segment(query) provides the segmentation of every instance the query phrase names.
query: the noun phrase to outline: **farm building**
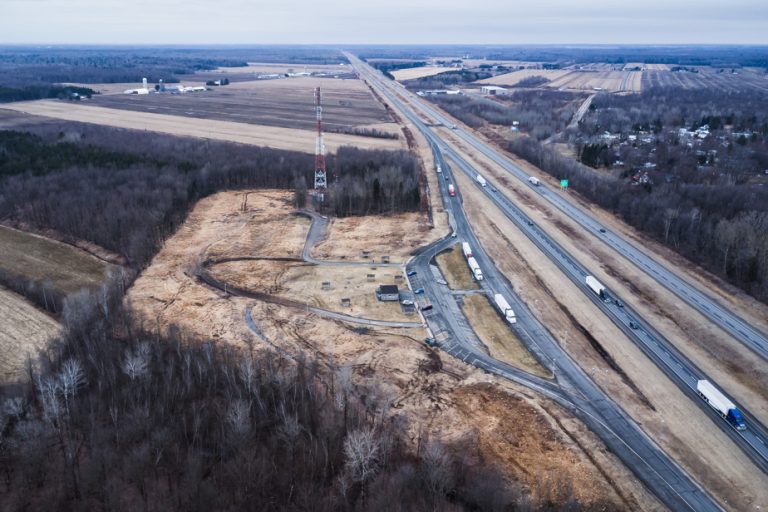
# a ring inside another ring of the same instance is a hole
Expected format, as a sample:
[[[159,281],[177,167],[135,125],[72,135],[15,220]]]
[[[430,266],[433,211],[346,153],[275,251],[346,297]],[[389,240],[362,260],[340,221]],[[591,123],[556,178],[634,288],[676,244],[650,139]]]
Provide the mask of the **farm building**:
[[[399,291],[397,285],[380,285],[376,292],[378,300],[383,301],[399,301]]]
[[[505,95],[509,92],[507,88],[496,86],[487,86],[481,86],[481,93],[484,95]]]

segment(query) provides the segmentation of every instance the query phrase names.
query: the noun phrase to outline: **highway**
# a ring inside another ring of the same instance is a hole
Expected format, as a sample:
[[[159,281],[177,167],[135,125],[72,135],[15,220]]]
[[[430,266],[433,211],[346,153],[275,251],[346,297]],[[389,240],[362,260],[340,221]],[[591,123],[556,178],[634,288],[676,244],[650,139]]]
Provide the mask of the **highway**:
[[[618,253],[732,336],[761,357],[768,360],[768,336],[731,311],[717,300],[694,285],[685,280],[651,257],[621,236],[608,230],[599,231],[605,227],[588,213],[561,194],[555,193],[555,189],[545,185],[535,186],[528,182],[528,175],[505,156],[473,134],[458,127],[452,132],[462,140],[528,186],[534,192],[559,209],[606,245]],[[452,127],[453,121],[407,92],[404,88],[398,87],[398,93],[411,95],[409,104],[442,125]]]
[[[433,301],[433,309],[422,312],[441,349],[468,363],[536,390],[567,407],[601,438],[612,451],[672,510],[719,510],[717,503],[681,468],[664,453],[577,365],[515,295],[511,285],[498,270],[482,248],[468,224],[461,205],[461,194],[451,198],[447,193],[447,181],[439,180],[442,199],[457,237],[444,239],[422,250],[407,266],[409,273],[416,272],[410,279],[411,287],[425,287],[425,295]],[[558,386],[510,367],[490,357],[467,324],[449,290],[435,279],[430,262],[434,255],[458,241],[468,241],[486,277],[482,282],[483,289],[489,293],[502,293],[516,312],[518,321],[512,329],[540,362],[552,370]],[[406,108],[380,83],[377,75],[352,55],[346,55],[364,77],[419,129],[429,142],[436,160],[448,177],[452,170],[442,154],[448,148],[411,110]]]
[[[587,298],[597,305],[616,326],[620,329],[687,395],[731,438],[758,467],[768,474],[768,431],[744,405],[729,397],[742,412],[748,425],[747,431],[736,431],[696,393],[696,384],[699,379],[707,379],[722,391],[723,387],[698,368],[635,312],[615,293],[609,291],[610,296],[619,301],[604,302],[585,284],[585,277],[592,274],[540,229],[518,208],[508,198],[491,187],[481,187],[475,179],[478,172],[455,151],[429,131],[432,138],[440,151],[448,155],[457,165],[485,194],[544,253],[580,288]],[[390,100],[395,102],[402,111],[403,105],[388,91],[384,91]],[[540,187],[532,187],[544,195],[560,195],[545,191]],[[410,112],[413,117],[411,121],[421,123],[417,116]],[[640,326],[636,330],[630,327],[631,321]],[[372,79],[378,81],[378,77],[374,75]],[[379,86],[385,87],[379,80]]]

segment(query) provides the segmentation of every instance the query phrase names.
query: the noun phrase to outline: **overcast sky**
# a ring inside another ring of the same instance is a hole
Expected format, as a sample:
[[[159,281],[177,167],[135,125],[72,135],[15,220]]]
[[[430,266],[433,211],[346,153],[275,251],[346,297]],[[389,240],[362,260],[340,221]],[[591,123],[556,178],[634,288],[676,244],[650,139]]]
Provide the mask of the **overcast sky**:
[[[0,0],[0,43],[127,44],[262,44],[321,43],[398,44],[421,43],[559,44],[564,43],[631,44],[699,43],[714,44],[768,44],[768,0],[440,0],[61,0]]]

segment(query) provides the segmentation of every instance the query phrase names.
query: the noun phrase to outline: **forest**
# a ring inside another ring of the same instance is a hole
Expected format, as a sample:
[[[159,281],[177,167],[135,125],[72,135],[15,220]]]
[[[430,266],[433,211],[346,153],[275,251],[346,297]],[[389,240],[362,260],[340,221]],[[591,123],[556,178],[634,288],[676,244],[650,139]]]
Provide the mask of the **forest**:
[[[53,229],[66,241],[87,240],[122,256],[133,270],[143,268],[168,236],[175,231],[195,202],[201,198],[221,190],[249,188],[269,188],[298,189],[304,194],[313,179],[314,156],[305,154],[222,142],[200,140],[74,123],[52,123],[30,127],[38,134],[0,131],[0,221],[25,225],[35,229]],[[328,203],[322,207],[338,215],[388,214],[416,210],[419,206],[418,161],[407,152],[366,151],[353,148],[342,148],[328,159],[329,179]],[[4,275],[6,285],[42,304],[41,294],[33,292],[40,287]]]

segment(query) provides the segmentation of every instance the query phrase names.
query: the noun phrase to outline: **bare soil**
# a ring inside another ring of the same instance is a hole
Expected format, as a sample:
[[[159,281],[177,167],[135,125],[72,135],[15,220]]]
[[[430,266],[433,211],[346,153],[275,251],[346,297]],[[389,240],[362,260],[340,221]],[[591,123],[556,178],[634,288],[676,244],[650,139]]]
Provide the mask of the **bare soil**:
[[[490,84],[504,86],[513,86],[520,82],[521,80],[535,76],[540,76],[551,80],[555,80],[571,72],[564,70],[553,70],[531,69],[523,69],[477,81],[474,83],[479,84]]]
[[[389,72],[395,77],[396,80],[401,81],[425,77],[432,76],[449,71],[455,71],[456,68],[435,66],[424,66],[420,67],[400,69]]]
[[[290,215],[290,193],[267,191],[250,193],[246,210],[241,212],[242,193],[224,192],[199,201],[177,233],[166,241],[165,246],[131,288],[126,299],[142,316],[146,324],[165,329],[174,324],[196,336],[225,343],[240,350],[260,350],[266,345],[247,328],[244,319],[246,308],[252,308],[253,320],[266,338],[290,354],[311,353],[324,365],[347,365],[352,367],[357,393],[374,393],[392,401],[391,415],[403,417],[414,448],[426,438],[465,442],[476,464],[495,464],[505,469],[512,485],[538,498],[553,490],[552,481],[560,482],[586,504],[612,503],[615,508],[655,510],[661,507],[628,473],[624,467],[587,431],[557,407],[525,390],[488,376],[423,345],[424,331],[412,329],[365,329],[320,318],[299,310],[228,296],[200,284],[189,272],[196,262],[214,253],[219,258],[246,253],[254,257],[300,255],[306,223],[297,228],[298,217]],[[386,233],[382,229],[354,232],[351,228],[341,234],[363,246],[375,246]],[[272,275],[261,284],[266,289],[274,284]],[[388,224],[394,230],[399,233],[398,223]],[[279,249],[268,240],[279,240]]]
[[[20,102],[3,105],[3,109],[7,109],[39,116],[131,129],[150,131],[248,144],[309,153],[314,153],[316,133],[312,130],[286,128],[275,126],[267,126],[237,122],[124,110],[96,106],[96,104],[64,102],[56,100],[41,100],[29,102]],[[325,148],[334,153],[341,145],[350,145],[366,149],[403,149],[405,145],[404,141],[333,133],[328,133],[324,135]]]
[[[31,360],[35,366],[38,354],[46,350],[50,340],[60,332],[60,326],[54,319],[34,306],[23,297],[5,288],[0,285],[0,317],[2,324],[0,331],[0,384],[6,384],[12,382],[26,380],[27,376],[27,361]]]

